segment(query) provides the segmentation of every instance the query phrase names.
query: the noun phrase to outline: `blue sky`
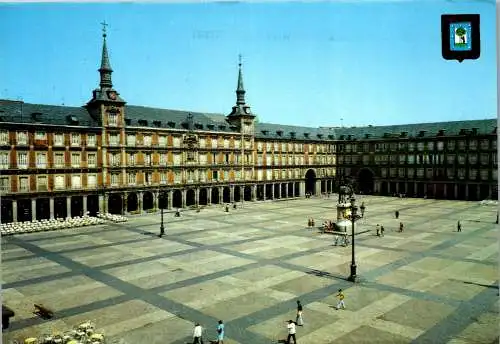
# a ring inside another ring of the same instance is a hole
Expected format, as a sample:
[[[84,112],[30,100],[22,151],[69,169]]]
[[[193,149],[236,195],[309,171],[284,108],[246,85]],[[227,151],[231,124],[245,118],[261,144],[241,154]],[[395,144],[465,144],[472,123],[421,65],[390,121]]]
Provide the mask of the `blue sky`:
[[[496,117],[496,67],[495,6],[493,1],[424,1],[357,2],[154,4],[139,3],[91,4],[0,4],[0,40],[2,47],[0,58],[0,98],[19,99],[32,103],[82,105],[90,99],[92,89],[97,88],[102,39],[100,21],[108,22],[108,44],[115,87],[129,104],[193,111],[229,113],[235,101],[238,55],[242,54],[247,101],[262,122],[310,126],[318,126],[395,124],[489,118]],[[449,13],[477,13],[481,15],[481,56],[479,60],[459,62],[443,60],[441,51],[440,15]]]

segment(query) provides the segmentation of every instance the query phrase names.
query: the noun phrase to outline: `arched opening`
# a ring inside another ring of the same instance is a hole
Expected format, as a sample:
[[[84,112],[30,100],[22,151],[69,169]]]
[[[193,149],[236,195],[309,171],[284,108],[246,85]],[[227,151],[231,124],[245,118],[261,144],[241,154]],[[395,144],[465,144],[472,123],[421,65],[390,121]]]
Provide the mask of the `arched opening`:
[[[208,203],[208,193],[206,188],[201,188],[199,191],[199,204],[202,205],[207,205]]]
[[[13,222],[14,216],[13,217],[13,212],[12,201],[10,200],[3,200],[0,202],[1,212],[1,223],[9,223]]]
[[[373,194],[374,188],[374,175],[373,171],[367,168],[363,168],[359,171],[358,178],[358,183],[359,191],[366,195],[367,194]]]
[[[219,200],[220,196],[219,195],[219,188],[217,187],[213,187],[211,193],[211,203],[214,204],[219,204]]]
[[[288,184],[288,197],[294,197],[293,190],[293,184],[294,183],[290,182]]]
[[[81,196],[72,196],[71,199],[71,217],[74,217],[83,216],[83,197]]]
[[[407,186],[407,188],[406,193],[408,197],[414,197],[415,195],[415,191],[414,184],[413,182],[409,182]]]
[[[49,198],[40,198],[36,200],[36,218],[37,220],[48,219],[50,218],[50,202]]]
[[[444,199],[445,197],[444,192],[444,188],[445,184],[443,183],[437,183],[436,185],[436,189],[435,198],[438,199]]]
[[[256,196],[258,201],[260,201],[264,200],[265,190],[265,186],[261,184],[257,186],[257,194]]]
[[[181,190],[177,190],[179,189],[173,191],[173,201],[172,199],[173,204],[172,204],[174,208],[182,208],[182,194]]]
[[[392,196],[396,194],[397,192],[396,193],[397,187],[397,183],[395,182],[390,182],[389,185],[390,191],[389,189],[390,196]]]
[[[299,182],[295,182],[294,198],[295,197],[300,197],[300,184]]]
[[[67,217],[68,216],[67,211],[67,202],[66,197],[58,197],[54,198],[54,217],[57,219],[63,219]]]
[[[186,205],[187,207],[191,206],[196,205],[196,197],[195,190],[191,189],[188,189],[186,193]]]
[[[425,196],[425,186],[424,184],[420,182],[421,183],[417,183],[417,188],[416,193],[417,197],[419,197],[420,198]]]
[[[434,188],[434,184],[427,184],[426,195],[427,193],[427,198],[435,198]]]
[[[331,179],[330,178],[327,182],[327,193],[332,193],[333,184],[333,180]]]
[[[235,186],[234,189],[234,201],[236,202],[240,202],[241,200],[241,187],[239,186]]]
[[[491,199],[492,197],[490,194],[490,190],[489,185],[484,185],[484,184],[480,186],[480,200]]]
[[[380,195],[383,196],[387,196],[388,192],[388,183],[384,181],[381,182]]]
[[[99,199],[98,195],[90,195],[88,196],[87,197],[87,211],[89,216],[97,216],[97,214],[99,211]]]
[[[468,200],[473,201],[478,201],[477,196],[477,185],[474,184],[470,184],[469,187]]]
[[[127,198],[127,212],[133,212],[138,210],[138,198],[136,193],[130,193]]]
[[[321,180],[321,191],[322,195],[324,193],[326,193],[326,182],[325,180]]]
[[[314,170],[312,169],[310,169],[306,172],[305,177],[305,192],[312,195],[315,195],[316,187],[316,174]]]
[[[398,192],[401,194],[403,194],[407,193],[406,188],[406,183],[404,182],[399,182],[398,185]]]
[[[227,186],[223,188],[223,203],[230,203],[230,188]]]
[[[281,198],[286,198],[288,197],[287,192],[287,183],[282,183],[281,186]]]
[[[273,199],[273,185],[271,184],[266,184],[265,187],[265,198],[268,200]]]
[[[147,210],[155,208],[154,207],[154,200],[153,195],[151,192],[147,191],[143,193],[143,210]]]
[[[160,192],[158,197],[158,208],[161,209],[167,209],[168,207],[168,193],[163,191],[164,192]]]
[[[274,198],[277,199],[281,198],[280,195],[280,184],[274,184]]]
[[[115,193],[113,193],[108,195],[108,213],[113,214],[122,214],[123,208],[123,202],[121,194]]]
[[[244,189],[244,201],[251,201],[252,197],[252,190],[250,186],[245,186]]]
[[[31,200],[29,199],[22,199],[17,201],[18,212],[17,217],[18,222],[21,222],[32,221],[32,217]]]
[[[466,198],[466,186],[463,184],[458,184],[458,188],[457,199],[460,200],[465,200]]]

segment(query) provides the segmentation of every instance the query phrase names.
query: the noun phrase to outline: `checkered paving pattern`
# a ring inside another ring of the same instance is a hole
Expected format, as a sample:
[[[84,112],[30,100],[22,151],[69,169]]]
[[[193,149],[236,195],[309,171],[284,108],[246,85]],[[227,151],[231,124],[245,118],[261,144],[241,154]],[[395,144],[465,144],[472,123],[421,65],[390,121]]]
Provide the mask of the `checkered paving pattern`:
[[[227,213],[220,207],[207,208],[198,213],[186,210],[179,219],[166,213],[167,236],[158,238],[160,216],[156,214],[133,217],[126,223],[2,238],[2,272],[3,302],[16,312],[9,330],[3,333],[4,344],[30,336],[64,330],[86,320],[94,321],[113,342],[126,344],[191,343],[193,323],[200,322],[206,329],[206,340],[215,339],[217,321],[222,318],[226,324],[226,344],[275,343],[286,337],[285,320],[294,319],[297,298],[303,302],[305,325],[296,331],[300,344],[343,343],[493,343],[498,337],[498,243],[495,207],[469,202],[387,198],[366,196],[360,199],[366,206],[365,218],[357,223],[356,254],[360,283],[352,284],[345,279],[349,274],[351,247],[333,246],[333,236],[307,228],[307,218],[313,217],[318,225],[336,216],[335,199],[302,199],[271,202],[245,203],[240,207]],[[51,321],[43,320],[31,314],[34,302],[41,302],[54,310],[57,316]],[[345,289],[347,310],[335,310],[336,290]],[[385,237],[377,237],[374,232],[376,224],[385,225]],[[396,231],[400,221],[406,225],[403,234]],[[462,222],[463,232],[455,232],[458,219]],[[394,219],[394,210],[400,210],[400,220]]]

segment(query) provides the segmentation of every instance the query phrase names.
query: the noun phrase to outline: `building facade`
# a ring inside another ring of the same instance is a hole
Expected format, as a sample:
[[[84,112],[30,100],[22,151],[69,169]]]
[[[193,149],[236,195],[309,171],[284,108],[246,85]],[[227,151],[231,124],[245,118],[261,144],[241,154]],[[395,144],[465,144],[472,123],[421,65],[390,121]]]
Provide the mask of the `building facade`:
[[[89,102],[83,107],[54,106],[7,100],[0,100],[0,197],[2,223],[79,216],[87,213],[108,212],[118,214],[152,212],[161,207],[171,209],[202,205],[277,199],[333,192],[341,179],[355,179],[359,192],[379,194],[403,193],[420,196],[466,199],[496,197],[497,161],[496,120],[488,120],[385,127],[345,128],[310,128],[257,123],[250,107],[246,102],[241,65],[239,69],[235,104],[228,115],[189,112],[128,105],[113,86],[106,39],[104,33],[99,87],[95,89]]]

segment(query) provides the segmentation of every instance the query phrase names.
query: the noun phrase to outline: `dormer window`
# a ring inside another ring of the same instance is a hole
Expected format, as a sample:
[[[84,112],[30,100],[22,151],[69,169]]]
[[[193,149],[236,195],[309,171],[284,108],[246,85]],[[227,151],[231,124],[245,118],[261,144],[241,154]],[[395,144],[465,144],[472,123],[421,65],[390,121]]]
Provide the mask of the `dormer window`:
[[[214,130],[215,126],[212,124],[208,124],[207,127],[209,130]]]
[[[127,125],[131,125],[132,120],[129,118],[125,118],[125,124]]]
[[[290,136],[293,140],[296,136],[296,133],[294,132],[290,132]]]
[[[309,138],[309,133],[305,133],[303,134],[305,138]]]
[[[402,138],[406,138],[408,136],[408,132],[401,132],[400,137]]]
[[[281,137],[283,133],[283,131],[281,130],[277,130],[276,132],[277,136]]]
[[[497,134],[497,127],[495,127],[493,131],[493,134]]]
[[[345,135],[340,135],[340,140],[344,140],[345,139]]]
[[[33,121],[40,122],[42,119],[42,113],[36,112],[31,114],[31,117]]]
[[[386,138],[392,137],[391,136],[391,134],[389,133],[384,133],[383,137]]]
[[[460,129],[459,135],[466,135],[467,134],[467,130],[465,129]]]
[[[348,139],[347,137],[348,140],[352,140],[352,135],[348,135]]]
[[[371,138],[371,134],[367,133],[365,135],[365,139],[370,139]]]
[[[156,127],[161,127],[161,121],[155,120],[154,122],[153,120],[153,125]]]
[[[445,129],[440,129],[438,132],[437,136],[444,136],[445,132]]]
[[[334,135],[330,134],[328,136],[329,141],[330,140],[334,140]]]
[[[239,128],[235,125],[230,125],[230,129],[234,131],[235,131]]]
[[[424,137],[426,132],[425,130],[421,130],[419,133],[419,137]]]
[[[203,125],[200,123],[196,123],[194,124],[195,128],[200,130],[203,129]]]
[[[262,130],[262,134],[267,136],[268,134],[268,130]]]
[[[219,125],[219,130],[225,130],[226,128],[226,126],[224,125]]]
[[[141,120],[138,121],[139,125],[143,126],[147,126],[148,125],[148,121],[146,120],[141,119]]]
[[[184,122],[182,123],[181,124],[182,128],[185,129],[189,129],[189,123],[185,122]]]
[[[477,135],[478,131],[478,128],[472,128],[472,135]]]
[[[77,116],[69,115],[67,116],[67,120],[70,124],[75,125],[76,125],[80,122],[79,121],[76,117]]]
[[[323,134],[317,134],[317,136],[320,140],[321,138],[322,140]]]
[[[171,121],[170,121],[166,124],[171,128],[175,128],[175,122]]]

